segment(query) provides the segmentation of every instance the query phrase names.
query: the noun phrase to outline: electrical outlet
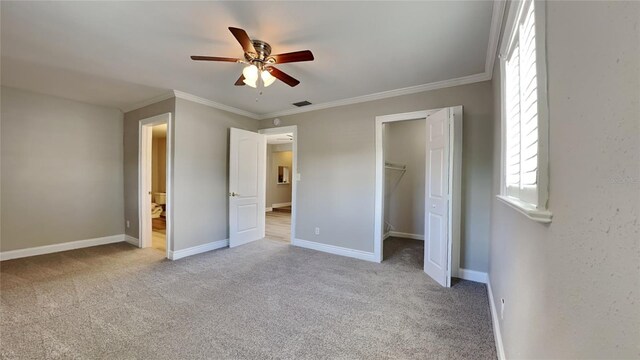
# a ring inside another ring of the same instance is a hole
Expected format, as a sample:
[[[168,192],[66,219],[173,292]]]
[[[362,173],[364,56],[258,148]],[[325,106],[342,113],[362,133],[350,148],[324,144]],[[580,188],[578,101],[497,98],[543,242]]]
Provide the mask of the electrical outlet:
[[[126,227],[129,228],[130,228],[130,221],[128,220],[126,220]]]
[[[321,228],[317,227],[315,229],[315,235],[319,235],[320,233],[320,229]]]
[[[505,303],[505,299],[503,298],[501,298],[501,307],[500,314],[501,320],[504,320],[504,313]]]

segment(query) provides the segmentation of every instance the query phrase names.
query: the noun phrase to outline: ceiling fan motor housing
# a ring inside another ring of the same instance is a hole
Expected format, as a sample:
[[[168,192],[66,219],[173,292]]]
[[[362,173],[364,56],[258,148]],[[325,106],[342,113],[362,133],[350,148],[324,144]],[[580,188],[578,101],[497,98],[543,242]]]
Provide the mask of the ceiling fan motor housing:
[[[266,42],[259,40],[252,40],[252,43],[257,53],[255,57],[251,56],[254,54],[245,53],[245,57],[250,63],[255,65],[259,68],[262,69],[264,65],[275,62],[273,58],[269,58],[272,50],[270,45]]]

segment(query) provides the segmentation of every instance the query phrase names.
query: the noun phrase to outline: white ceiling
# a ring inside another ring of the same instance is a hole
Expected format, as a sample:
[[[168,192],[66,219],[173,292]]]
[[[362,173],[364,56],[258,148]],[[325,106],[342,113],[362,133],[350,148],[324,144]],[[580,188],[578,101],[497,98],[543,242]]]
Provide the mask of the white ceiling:
[[[1,1],[1,80],[4,85],[122,109],[157,96],[173,89],[256,114],[263,115],[294,108],[291,103],[303,100],[318,104],[485,73],[490,45],[493,3],[489,1],[394,2],[19,2]],[[190,55],[242,57],[242,49],[228,30],[229,25],[244,28],[251,37],[270,42],[274,53],[311,49],[316,61],[279,65],[280,69],[299,79],[302,83],[293,89],[278,81],[258,95],[258,90],[232,85],[241,73],[242,65],[231,63],[195,62],[189,59]]]

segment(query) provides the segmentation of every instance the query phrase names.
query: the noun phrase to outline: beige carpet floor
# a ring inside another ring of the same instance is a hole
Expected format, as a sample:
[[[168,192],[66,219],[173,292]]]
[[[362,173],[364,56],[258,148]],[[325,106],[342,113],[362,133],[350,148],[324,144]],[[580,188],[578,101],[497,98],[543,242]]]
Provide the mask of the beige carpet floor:
[[[385,241],[385,262],[377,264],[295,247],[278,241],[263,240],[232,249],[222,249],[175,261],[163,260],[164,253],[153,249],[140,249],[121,243],[8,261],[0,263],[0,357],[4,359],[286,359],[496,359],[485,285],[460,280],[450,289],[441,288],[421,271],[422,246],[419,241],[395,239]]]

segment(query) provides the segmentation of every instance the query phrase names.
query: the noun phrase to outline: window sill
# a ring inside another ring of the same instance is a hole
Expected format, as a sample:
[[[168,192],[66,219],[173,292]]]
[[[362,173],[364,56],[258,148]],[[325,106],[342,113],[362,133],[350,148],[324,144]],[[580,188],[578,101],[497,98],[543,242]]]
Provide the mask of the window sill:
[[[514,198],[502,195],[497,195],[497,198],[514,209],[518,211],[526,216],[530,219],[537,222],[544,223],[551,223],[552,217],[552,213],[547,210],[540,210],[536,208],[532,205],[521,201]]]

